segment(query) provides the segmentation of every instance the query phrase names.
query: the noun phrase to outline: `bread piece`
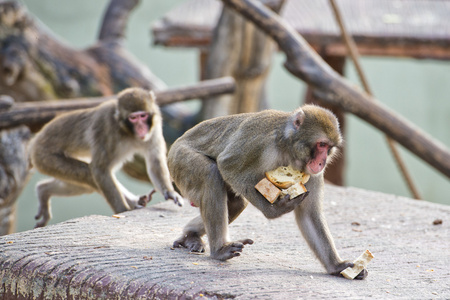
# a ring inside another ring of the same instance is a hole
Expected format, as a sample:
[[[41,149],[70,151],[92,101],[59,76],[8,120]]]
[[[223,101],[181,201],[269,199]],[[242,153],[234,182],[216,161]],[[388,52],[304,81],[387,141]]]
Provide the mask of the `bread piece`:
[[[281,192],[280,189],[279,189],[266,178],[264,178],[254,186],[270,203],[273,203],[279,196]]]
[[[290,199],[292,199],[306,192],[307,191],[305,187],[302,183],[299,182],[286,189],[282,189],[281,191],[281,195],[282,197],[288,194],[290,195]]]
[[[374,257],[372,253],[368,250],[367,250],[361,254],[353,263],[354,263],[354,267],[351,268],[349,267],[340,272],[345,278],[353,280],[367,265]]]
[[[294,169],[290,166],[283,166],[274,170],[266,172],[265,174],[268,180],[272,182],[277,187],[282,189],[286,189],[299,182],[305,183],[309,179],[309,175]],[[301,182],[306,174],[305,182]]]
[[[310,175],[305,173],[303,173],[303,176],[301,182],[302,184],[306,184],[309,180],[310,179]]]

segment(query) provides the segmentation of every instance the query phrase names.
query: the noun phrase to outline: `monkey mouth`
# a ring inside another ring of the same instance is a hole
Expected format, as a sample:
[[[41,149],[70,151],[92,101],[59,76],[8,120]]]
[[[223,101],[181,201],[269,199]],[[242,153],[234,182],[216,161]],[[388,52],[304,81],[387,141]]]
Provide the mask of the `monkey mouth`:
[[[311,159],[306,165],[307,174],[308,173],[311,175],[315,175],[323,171],[325,166],[326,161],[316,160],[318,159]]]

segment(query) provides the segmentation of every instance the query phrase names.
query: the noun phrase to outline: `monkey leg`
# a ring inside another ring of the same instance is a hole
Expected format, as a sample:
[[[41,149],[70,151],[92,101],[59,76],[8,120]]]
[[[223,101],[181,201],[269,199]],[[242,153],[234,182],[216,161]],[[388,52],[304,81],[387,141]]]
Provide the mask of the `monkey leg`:
[[[33,160],[33,164],[39,172],[67,182],[75,182],[84,185],[88,185],[97,190],[97,186],[93,178],[89,164],[71,157],[65,156],[64,154],[54,153],[47,153],[46,149],[39,149],[39,151],[35,150],[35,157]]]
[[[154,190],[150,193],[148,195],[144,195],[140,196],[135,195],[127,189],[117,180],[115,180],[115,183],[121,194],[122,194],[128,205],[131,209],[139,209],[144,207],[151,201],[152,195],[157,191],[155,190]]]
[[[236,195],[234,192],[229,189],[227,189],[228,205],[228,223],[231,224],[242,212],[247,206],[248,204],[247,200],[246,200],[241,196]]]
[[[184,227],[182,236],[173,243],[173,247],[179,248],[182,247],[187,248],[191,252],[205,252],[205,246],[203,241],[201,237],[205,234],[205,230],[203,222],[201,216],[197,216],[197,217],[193,219]]]
[[[201,214],[210,246],[211,257],[220,260],[227,260],[240,255],[245,245],[254,243],[251,239],[245,239],[233,242],[229,241],[228,232],[228,222],[233,220],[238,216],[245,206],[238,197],[233,197],[231,203],[233,203],[232,208],[232,215],[229,217],[229,209],[228,205],[230,193],[224,182],[215,162],[209,166],[209,173],[204,175],[204,186],[208,187],[204,190],[201,201]]]
[[[42,227],[46,225],[52,217],[51,210],[50,198],[53,196],[74,196],[94,192],[94,189],[84,186],[77,185],[52,178],[52,179],[45,180],[38,183],[36,187],[36,192],[38,196],[39,202],[38,214],[35,217],[36,220],[42,219],[37,222],[35,227]]]
[[[190,221],[184,228],[182,236],[173,243],[173,247],[177,248],[182,247],[187,248],[191,252],[205,252],[205,246],[202,240],[202,236],[206,233],[202,218],[199,216]],[[243,197],[237,196],[231,191],[229,189],[228,194],[228,222],[230,223],[234,221],[246,207],[248,203]]]

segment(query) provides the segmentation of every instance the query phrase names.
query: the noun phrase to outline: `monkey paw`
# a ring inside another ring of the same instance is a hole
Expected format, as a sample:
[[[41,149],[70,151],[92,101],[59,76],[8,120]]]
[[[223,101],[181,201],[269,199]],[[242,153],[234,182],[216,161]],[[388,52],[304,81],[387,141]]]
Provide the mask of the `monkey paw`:
[[[294,210],[294,209],[302,203],[305,198],[309,195],[309,191],[306,192],[292,199],[290,199],[290,195],[289,194],[283,197],[279,197],[281,198],[275,202],[274,203],[271,207],[272,209],[268,210],[264,213],[267,218],[271,219],[279,217]]]
[[[343,277],[343,275],[339,273],[348,267],[353,267],[354,265],[352,262],[348,261],[344,261],[344,262],[338,265],[334,271],[330,272],[330,275],[336,276]],[[353,279],[361,280],[365,279],[368,275],[368,271],[365,269],[364,269]]]
[[[185,235],[184,235],[178,239],[173,243],[173,247],[175,248],[179,248],[183,247],[188,249],[191,252],[197,252],[201,253],[205,252],[205,246],[200,236],[195,232],[191,232]]]
[[[46,226],[49,221],[50,221],[51,217],[51,213],[48,209],[44,209],[40,208],[37,215],[35,216],[35,220],[37,220],[42,219],[36,223],[35,228],[42,227]]]
[[[244,245],[249,244],[254,244],[253,240],[249,239],[244,239],[238,241],[226,243],[217,251],[213,253],[210,254],[212,258],[224,261],[230,259],[234,257],[240,256],[240,252],[242,252]]]
[[[140,208],[145,207],[152,199],[152,195],[157,191],[154,189],[147,195],[140,196],[139,200],[138,200],[136,208]]]
[[[183,207],[184,202],[183,198],[177,192],[173,192],[165,191],[164,194],[165,200],[171,199],[175,202],[174,203],[181,207],[182,205]]]

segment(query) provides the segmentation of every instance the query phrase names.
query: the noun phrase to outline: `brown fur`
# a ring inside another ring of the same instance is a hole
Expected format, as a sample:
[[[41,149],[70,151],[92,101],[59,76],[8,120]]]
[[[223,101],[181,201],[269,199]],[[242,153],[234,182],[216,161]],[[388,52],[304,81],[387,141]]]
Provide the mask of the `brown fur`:
[[[264,177],[264,173],[277,167],[290,165],[301,171],[309,172],[307,166],[311,161],[315,161],[317,152],[321,152],[327,163],[333,156],[342,141],[337,120],[331,112],[317,106],[307,105],[291,113],[269,110],[260,112],[221,117],[205,121],[188,131],[173,144],[168,155],[169,168],[176,184],[183,195],[200,208],[201,215],[187,224],[181,237],[173,243],[175,247],[183,246],[192,251],[205,251],[201,235],[207,234],[212,258],[226,260],[240,255],[244,245],[254,243],[249,238],[231,242],[228,236],[228,224],[237,218],[249,202],[257,208],[268,218],[276,218],[289,212],[294,211],[299,228],[314,252],[330,274],[336,275],[352,263],[343,260],[339,257],[327,225],[322,214],[321,205],[323,197],[323,170],[313,175],[306,185],[307,193],[293,199],[288,196],[277,200],[272,205],[253,187]],[[325,152],[318,149],[321,144],[326,145]]]
[[[138,88],[129,88],[120,93],[117,100],[111,100],[95,108],[79,110],[59,116],[45,126],[35,137],[31,145],[31,159],[34,166],[42,173],[53,177],[52,180],[39,183],[37,189],[40,205],[39,212],[37,218],[43,217],[37,226],[44,226],[50,218],[49,198],[54,195],[69,196],[97,191],[103,195],[116,213],[122,212],[139,206],[137,197],[129,192],[118,182],[113,174],[122,164],[126,160],[131,158],[135,154],[141,154],[146,159],[147,171],[156,189],[168,198],[181,201],[181,197],[174,192],[166,164],[166,148],[164,139],[162,135],[162,122],[160,112],[154,100],[154,96],[146,90]],[[137,110],[148,112],[152,121],[148,140],[140,140],[123,124],[130,113]]]

